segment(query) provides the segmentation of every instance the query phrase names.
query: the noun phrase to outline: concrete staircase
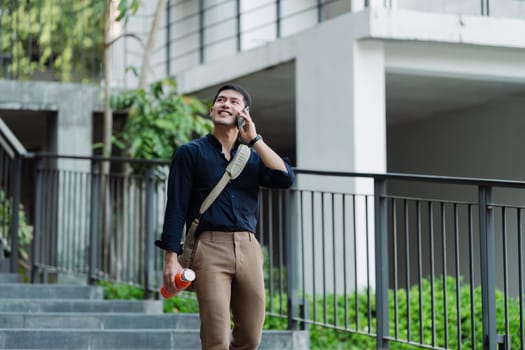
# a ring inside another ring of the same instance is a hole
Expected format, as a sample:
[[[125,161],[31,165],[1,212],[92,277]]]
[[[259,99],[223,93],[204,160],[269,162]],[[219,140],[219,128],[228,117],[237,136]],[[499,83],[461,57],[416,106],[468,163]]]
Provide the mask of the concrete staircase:
[[[169,349],[200,350],[199,319],[196,314],[164,314],[162,310],[162,301],[117,301],[103,300],[103,291],[101,287],[71,285],[62,285],[24,284],[18,274],[0,273],[0,349]],[[265,331],[260,349],[289,350],[309,350],[309,333],[304,331]]]

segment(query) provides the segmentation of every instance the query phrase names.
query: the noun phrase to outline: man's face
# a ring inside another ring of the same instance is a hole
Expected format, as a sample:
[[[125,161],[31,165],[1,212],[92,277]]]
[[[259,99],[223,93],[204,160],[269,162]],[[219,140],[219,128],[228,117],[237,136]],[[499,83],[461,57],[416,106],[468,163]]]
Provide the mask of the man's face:
[[[242,94],[234,90],[222,90],[219,94],[210,110],[210,115],[212,120],[214,124],[221,125],[236,125],[236,117],[240,111],[242,111],[245,107],[244,99]]]

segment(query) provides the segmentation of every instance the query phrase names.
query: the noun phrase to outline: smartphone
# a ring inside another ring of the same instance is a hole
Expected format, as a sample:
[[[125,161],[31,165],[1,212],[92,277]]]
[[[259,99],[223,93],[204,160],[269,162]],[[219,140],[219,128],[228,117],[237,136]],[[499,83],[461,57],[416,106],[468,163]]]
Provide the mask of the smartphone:
[[[237,128],[239,129],[244,128],[245,124],[245,119],[239,115],[237,115]]]
[[[239,115],[237,115],[237,128],[240,129],[245,127],[245,118]],[[244,110],[248,111],[248,107],[246,107],[242,110],[244,111]]]

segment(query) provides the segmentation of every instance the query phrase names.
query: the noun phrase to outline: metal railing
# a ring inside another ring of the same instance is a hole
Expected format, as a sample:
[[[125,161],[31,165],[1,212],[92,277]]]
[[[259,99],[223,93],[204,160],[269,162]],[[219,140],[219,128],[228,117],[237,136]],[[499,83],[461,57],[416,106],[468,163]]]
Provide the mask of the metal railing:
[[[395,174],[367,174],[296,170],[300,177],[315,175],[319,181],[354,180],[341,187],[351,189],[354,183],[368,181],[368,191],[345,190],[329,191],[297,188],[276,194],[272,191],[266,192],[261,218],[261,236],[270,235],[264,244],[270,249],[268,287],[271,301],[268,314],[288,319],[291,326],[320,326],[346,332],[347,341],[363,335],[355,344],[363,348],[388,348],[391,343],[430,349],[525,349],[524,326],[523,224],[525,183],[520,182]]]
[[[19,237],[18,232],[21,232],[22,237],[30,240],[32,233],[29,227],[20,227],[20,218],[24,219],[24,210],[21,204],[21,200],[20,196],[21,190],[22,157],[27,154],[26,150],[5,124],[0,118],[0,263],[6,256],[10,257],[9,272],[16,272],[18,265]]]
[[[162,257],[158,249],[154,249],[153,242],[161,229],[165,196],[165,176],[169,162],[98,157],[60,156],[49,154],[36,154],[31,156],[35,162],[34,221],[35,240],[33,246],[33,281],[40,280],[47,281],[49,274],[82,274],[92,283],[102,279],[144,287],[147,297],[156,291],[159,283],[154,273],[161,271]]]
[[[525,183],[521,182],[396,174],[371,174],[312,171],[297,169],[299,183],[291,190],[261,189],[259,222],[257,235],[266,253],[266,286],[268,298],[268,315],[286,319],[290,328],[327,327],[343,332],[346,342],[359,337],[359,344],[373,348],[387,348],[391,342],[431,349],[469,349],[524,349],[523,274],[523,226]],[[160,233],[164,209],[166,162],[114,158],[59,156],[48,154],[26,154],[22,161],[32,163],[35,178],[33,223],[35,236],[31,255],[34,281],[49,281],[49,274],[71,274],[88,279],[91,283],[103,279],[139,286],[145,289],[147,297],[156,297],[163,265],[161,251],[153,248],[153,241]]]

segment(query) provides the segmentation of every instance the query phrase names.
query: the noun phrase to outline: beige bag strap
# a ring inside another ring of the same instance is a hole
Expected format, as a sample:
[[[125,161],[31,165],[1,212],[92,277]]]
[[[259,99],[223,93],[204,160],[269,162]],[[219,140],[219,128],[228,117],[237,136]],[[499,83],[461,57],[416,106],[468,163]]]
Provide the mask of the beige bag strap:
[[[246,164],[250,156],[250,150],[248,146],[241,144],[238,149],[232,161],[228,165],[224,174],[219,181],[204,200],[199,210],[199,216],[201,216],[211,205],[219,195],[225,187],[229,181],[235,179],[240,175]]]
[[[248,146],[244,145],[240,145],[234,158],[228,165],[224,174],[219,181],[205,199],[200,207],[199,214],[192,222],[186,234],[184,244],[184,248],[181,255],[179,255],[178,259],[182,266],[191,268],[194,254],[195,254],[195,232],[199,224],[199,219],[203,213],[207,210],[225,187],[229,181],[238,177],[244,168],[250,156],[250,150]]]

